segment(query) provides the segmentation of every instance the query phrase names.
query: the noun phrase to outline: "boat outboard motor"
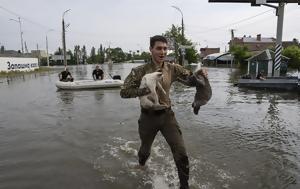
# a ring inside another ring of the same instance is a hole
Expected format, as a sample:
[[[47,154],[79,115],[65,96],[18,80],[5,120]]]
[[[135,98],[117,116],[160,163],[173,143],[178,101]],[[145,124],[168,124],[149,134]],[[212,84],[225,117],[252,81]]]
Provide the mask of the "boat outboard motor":
[[[114,75],[113,78],[113,80],[121,80],[121,76],[119,75]]]

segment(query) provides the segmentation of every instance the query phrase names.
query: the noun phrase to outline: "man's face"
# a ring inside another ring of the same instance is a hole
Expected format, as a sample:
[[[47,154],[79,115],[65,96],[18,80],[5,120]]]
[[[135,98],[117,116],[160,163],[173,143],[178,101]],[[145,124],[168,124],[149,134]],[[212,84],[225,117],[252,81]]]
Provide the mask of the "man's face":
[[[167,43],[161,42],[160,41],[156,41],[152,49],[150,46],[150,51],[152,55],[152,58],[155,63],[157,63],[161,64],[164,60],[166,56],[167,52]]]

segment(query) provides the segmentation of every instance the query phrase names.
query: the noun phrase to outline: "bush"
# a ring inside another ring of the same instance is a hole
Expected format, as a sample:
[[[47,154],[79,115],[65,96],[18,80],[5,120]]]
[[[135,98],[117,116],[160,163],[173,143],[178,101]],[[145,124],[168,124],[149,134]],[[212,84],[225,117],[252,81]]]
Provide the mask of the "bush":
[[[293,45],[288,47],[283,50],[282,55],[286,56],[286,57],[290,58],[288,66],[290,68],[294,68],[294,69],[298,68],[299,70],[300,66],[300,48],[297,46]]]

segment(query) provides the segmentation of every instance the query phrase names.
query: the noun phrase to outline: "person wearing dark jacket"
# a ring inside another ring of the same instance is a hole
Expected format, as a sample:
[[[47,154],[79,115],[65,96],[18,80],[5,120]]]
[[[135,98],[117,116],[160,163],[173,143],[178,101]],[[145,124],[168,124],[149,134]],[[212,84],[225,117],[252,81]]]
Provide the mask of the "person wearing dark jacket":
[[[121,98],[133,98],[143,96],[149,94],[150,92],[149,88],[139,88],[142,79],[145,74],[152,73],[158,70],[161,70],[163,77],[161,84],[165,92],[157,91],[159,99],[159,103],[165,107],[165,109],[156,110],[148,108],[148,109],[141,107],[141,113],[138,122],[139,127],[138,130],[141,141],[141,145],[138,153],[139,163],[138,167],[142,168],[145,166],[146,162],[150,155],[152,144],[156,135],[160,131],[169,145],[173,154],[179,177],[180,183],[180,189],[189,189],[188,179],[189,181],[189,161],[183,139],[182,133],[173,111],[171,108],[171,101],[169,96],[170,92],[171,84],[176,81],[189,81],[189,78],[193,76],[192,72],[177,64],[171,64],[164,61],[167,53],[167,41],[165,37],[158,35],[150,38],[150,45],[151,59],[150,63],[144,64],[132,69],[131,73],[126,78],[120,92]],[[207,78],[207,71],[203,69],[196,72]],[[187,85],[194,86],[191,82],[186,82]]]
[[[93,71],[92,75],[94,80],[100,80],[98,79],[103,80],[104,74],[103,70],[101,69],[100,68],[98,64],[95,69]]]
[[[58,76],[59,76],[59,80],[65,82],[69,82],[67,81],[73,82],[74,79],[73,78],[67,67],[66,67],[64,71],[60,72]]]
[[[259,72],[257,75],[256,79],[263,80],[265,80],[265,78],[263,74],[261,73],[263,72]]]

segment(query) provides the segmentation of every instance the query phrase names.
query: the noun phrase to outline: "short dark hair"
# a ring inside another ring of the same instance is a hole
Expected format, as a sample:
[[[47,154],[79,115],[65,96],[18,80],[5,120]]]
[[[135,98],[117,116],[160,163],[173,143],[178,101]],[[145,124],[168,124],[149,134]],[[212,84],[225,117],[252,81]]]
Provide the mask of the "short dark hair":
[[[159,41],[160,42],[168,43],[166,38],[164,36],[160,35],[156,35],[152,37],[150,37],[150,47],[153,48],[155,43],[155,42]]]

